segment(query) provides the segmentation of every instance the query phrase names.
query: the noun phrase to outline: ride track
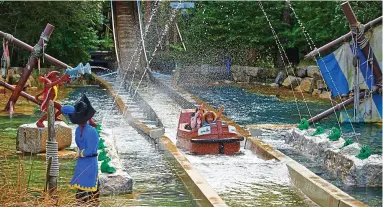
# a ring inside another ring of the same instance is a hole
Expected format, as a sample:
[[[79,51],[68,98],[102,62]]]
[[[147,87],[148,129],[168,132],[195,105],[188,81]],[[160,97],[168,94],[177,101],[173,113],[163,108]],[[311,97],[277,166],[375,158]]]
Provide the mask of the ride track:
[[[154,112],[154,118],[160,121],[160,127],[165,120],[160,120],[161,116],[157,116],[156,111],[147,100],[137,93],[148,68],[146,67],[144,72],[139,71],[142,76],[134,92],[131,91],[134,84],[134,76],[139,65],[145,65],[140,58],[142,47],[145,47],[144,41],[152,16],[151,16],[145,32],[145,34],[137,35],[138,27],[142,27],[141,18],[135,11],[135,4],[132,2],[116,2],[116,8],[117,14],[112,17],[118,20],[114,25],[116,28],[116,51],[118,59],[119,69],[119,73],[122,77],[120,86],[112,85],[105,80],[96,76],[96,80],[106,87],[120,110],[128,119],[129,124],[142,133],[156,140],[156,141],[165,152],[170,162],[176,163],[176,171],[182,181],[196,199],[201,199],[202,206],[224,206],[226,205],[197,171],[195,171],[183,153],[176,148],[172,139],[165,136],[158,135],[158,129],[151,128],[135,117],[129,111],[129,104],[128,100],[124,101],[118,94],[124,84],[130,94],[130,103],[138,98],[150,111]],[[274,159],[279,161],[287,166],[290,177],[294,185],[313,201],[320,206],[366,206],[318,176],[303,166],[259,139],[253,137],[249,137],[249,133],[238,125],[226,117],[222,119],[238,128],[236,129],[247,137],[247,144],[246,148],[250,150],[258,156],[266,159]],[[162,93],[171,98],[176,103],[184,108],[194,105],[195,104],[190,102],[190,97],[200,104],[204,102],[179,88],[175,89],[162,81],[154,79],[156,89],[156,93]],[[126,76],[130,69],[132,62],[136,62],[133,73],[133,77],[129,80]],[[138,60],[132,61],[137,54]],[[166,34],[168,28],[165,28],[163,34]],[[139,25],[133,22],[138,19]],[[155,8],[150,13],[154,15]],[[215,110],[206,104],[210,110]],[[138,56],[136,50],[140,50]],[[170,128],[170,130],[176,130],[176,128]],[[154,50],[155,52],[158,46],[158,44]]]
[[[145,45],[143,41],[148,28],[147,27],[144,36],[141,31],[141,38],[136,34],[138,25],[134,23],[137,18],[137,14],[134,8],[135,4],[131,2],[116,2],[117,20],[117,32],[116,43],[120,51],[117,55],[120,72],[123,76],[120,86],[117,91],[108,83],[104,80],[94,75],[96,80],[106,87],[121,111],[128,119],[128,123],[141,132],[155,140],[165,152],[168,159],[174,164],[176,172],[184,184],[198,201],[199,205],[204,206],[226,206],[225,203],[198,172],[191,165],[183,153],[176,148],[172,140],[165,136],[161,136],[161,132],[148,126],[133,116],[129,111],[130,103],[125,103],[119,94],[122,85],[125,84],[126,76],[136,54],[139,59],[133,62],[136,62],[133,74],[135,74],[136,70],[142,59],[140,59],[141,51]],[[223,117],[227,122],[235,126],[243,135],[247,136],[247,148],[256,154],[265,159],[274,159],[287,166],[289,171],[289,174],[294,185],[313,201],[319,205],[324,206],[366,206],[345,193],[282,153],[258,139],[253,137],[249,137],[248,132],[227,118]],[[173,89],[167,84],[157,79],[155,83],[157,87],[162,89],[162,91],[156,90],[159,93],[169,94],[172,99],[176,102],[183,101],[182,107],[194,105],[184,97],[190,95],[180,89]],[[140,97],[137,93],[144,76],[149,68],[146,66],[144,71],[138,71],[141,78],[134,92],[130,90],[133,88],[134,77],[126,82],[129,86],[128,90],[131,94],[130,100],[137,99],[135,96]],[[155,118],[159,119],[156,112],[144,98],[141,98],[141,102],[145,103],[145,107],[151,111]],[[156,47],[150,60],[145,63],[149,65],[162,39],[160,39]],[[160,38],[164,36],[168,29],[166,25]],[[191,97],[199,103],[204,102],[196,97],[195,97]],[[59,66],[67,67],[66,64],[59,62]],[[103,120],[108,116],[107,112],[103,115]],[[157,120],[157,123],[162,123],[164,120]],[[137,51],[140,46],[140,53],[137,55]],[[130,61],[126,57],[132,57]],[[208,110],[214,110],[210,106]]]

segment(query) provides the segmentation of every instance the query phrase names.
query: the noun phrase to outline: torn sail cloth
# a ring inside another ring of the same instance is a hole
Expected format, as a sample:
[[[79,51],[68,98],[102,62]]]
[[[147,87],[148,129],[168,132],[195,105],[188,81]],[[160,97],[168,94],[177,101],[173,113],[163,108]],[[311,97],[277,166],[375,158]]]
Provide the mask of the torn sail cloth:
[[[99,181],[98,178],[98,167],[97,154],[99,138],[97,134],[96,129],[87,122],[85,125],[80,125],[76,128],[75,135],[75,141],[79,149],[79,156],[76,164],[75,169],[74,175],[70,183],[71,188],[90,192],[94,192],[98,190]]]

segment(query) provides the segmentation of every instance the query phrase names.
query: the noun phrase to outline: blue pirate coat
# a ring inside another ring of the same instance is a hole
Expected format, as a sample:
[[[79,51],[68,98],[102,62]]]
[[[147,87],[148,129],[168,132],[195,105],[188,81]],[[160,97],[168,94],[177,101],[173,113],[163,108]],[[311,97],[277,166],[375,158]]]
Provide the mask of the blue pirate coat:
[[[70,187],[76,189],[80,190],[93,192],[98,190],[98,167],[97,154],[99,138],[97,132],[95,128],[86,123],[84,126],[77,126],[75,133],[75,141],[79,149],[79,156],[76,165],[74,175],[70,183]]]

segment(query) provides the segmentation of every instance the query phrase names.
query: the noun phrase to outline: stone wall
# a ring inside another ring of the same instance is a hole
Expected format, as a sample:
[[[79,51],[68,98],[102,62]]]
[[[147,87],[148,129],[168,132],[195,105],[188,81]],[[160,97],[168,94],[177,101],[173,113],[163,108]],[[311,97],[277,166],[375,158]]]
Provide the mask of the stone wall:
[[[178,84],[185,85],[200,85],[211,84],[217,81],[221,81],[226,80],[231,78],[231,77],[230,73],[227,73],[226,68],[225,66],[216,66],[210,65],[204,64],[206,65],[194,66],[185,66],[181,68],[180,68],[175,72],[179,74],[178,77]]]
[[[243,82],[247,83],[252,82],[263,82],[267,79],[276,77],[276,70],[274,69],[256,67],[252,67],[244,66],[233,65],[232,67],[231,65],[231,71],[234,81],[239,82]]]
[[[327,91],[327,87],[323,79],[318,66],[306,66],[302,67],[295,68],[294,77],[292,71],[288,71],[288,76],[281,84],[281,86],[289,89],[293,88],[296,92],[308,93],[323,99],[329,99],[331,92]],[[273,83],[271,86],[276,87],[280,85]]]
[[[217,66],[205,64],[200,66],[185,66],[176,71],[179,77],[178,83],[184,85],[210,84],[217,81],[232,80],[236,82],[243,82],[247,83],[254,82],[263,82],[267,79],[272,79],[276,77],[276,71],[273,69],[269,69],[257,67],[250,67],[246,66],[232,65],[230,73],[227,72],[226,66]]]

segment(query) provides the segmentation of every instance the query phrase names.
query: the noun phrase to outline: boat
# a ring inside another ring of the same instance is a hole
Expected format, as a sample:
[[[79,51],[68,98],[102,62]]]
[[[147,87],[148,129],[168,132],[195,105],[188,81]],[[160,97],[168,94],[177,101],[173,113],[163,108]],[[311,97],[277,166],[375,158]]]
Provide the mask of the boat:
[[[244,140],[244,136],[237,132],[236,127],[229,125],[218,118],[216,121],[208,126],[204,126],[197,129],[190,130],[185,128],[190,122],[191,117],[193,112],[195,112],[195,109],[183,109],[180,115],[178,126],[177,135],[177,147],[194,154],[198,154],[202,155],[207,154],[219,154],[232,155],[236,153],[240,150],[240,142]]]

